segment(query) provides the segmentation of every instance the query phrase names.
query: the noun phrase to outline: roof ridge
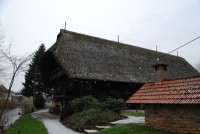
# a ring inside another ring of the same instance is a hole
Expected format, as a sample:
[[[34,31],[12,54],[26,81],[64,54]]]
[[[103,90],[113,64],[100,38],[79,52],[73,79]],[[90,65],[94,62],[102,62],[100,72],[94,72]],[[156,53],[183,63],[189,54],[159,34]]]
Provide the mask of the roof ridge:
[[[88,37],[91,39],[94,38],[92,39],[102,40],[100,41],[110,42],[110,46],[116,46],[116,44],[121,45],[123,45],[122,47],[125,48],[126,47],[123,47],[124,46],[140,49],[144,49],[142,50],[148,51],[154,53],[156,53],[160,56],[157,58],[161,58],[159,57],[163,58],[159,55],[173,56],[172,57],[176,58],[180,58],[185,59],[182,57],[177,56],[162,52],[153,50],[151,49],[149,49],[142,47],[131,44],[130,44],[119,42],[112,40],[107,39],[98,37],[96,36],[89,35],[77,32],[71,31],[64,29],[60,29],[60,33],[58,34],[57,39],[58,39],[64,34],[68,33],[78,36],[76,35]],[[114,42],[115,44],[113,44]]]
[[[125,82],[130,82],[145,83],[150,82],[154,78],[154,74],[152,66],[153,65],[157,64],[158,61],[157,58],[162,56],[165,53],[158,52],[144,48],[116,42],[92,36],[61,29],[57,37],[57,40],[52,47],[51,47],[46,51],[52,54],[58,64],[62,66],[66,74],[70,74],[74,75],[70,78],[94,79]],[[167,54],[165,57],[159,60],[169,65],[168,74],[168,79],[178,78],[190,76],[197,75],[197,71],[183,58]]]

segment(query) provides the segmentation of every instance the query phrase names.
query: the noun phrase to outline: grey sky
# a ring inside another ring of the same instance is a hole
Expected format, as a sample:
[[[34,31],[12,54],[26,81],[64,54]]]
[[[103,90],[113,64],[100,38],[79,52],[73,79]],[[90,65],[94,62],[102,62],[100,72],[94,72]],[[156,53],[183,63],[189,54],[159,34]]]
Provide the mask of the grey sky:
[[[200,35],[200,0],[122,0],[54,0],[0,0],[0,18],[7,43],[11,38],[14,42],[12,52],[17,55],[21,55],[35,51],[41,43],[44,43],[48,49],[56,40],[56,37],[60,29],[64,27],[64,22],[67,21],[67,30],[78,32],[90,35],[117,41],[117,35],[119,34],[121,42],[146,48],[154,50],[156,49],[156,44],[158,47],[158,51],[164,52],[168,52],[193,39]],[[200,51],[200,39],[178,50],[179,55],[185,58],[192,65],[196,64],[200,58],[199,49]],[[21,83],[24,79],[21,77],[16,81],[14,89],[16,92],[22,88]],[[177,51],[172,54],[176,55]]]

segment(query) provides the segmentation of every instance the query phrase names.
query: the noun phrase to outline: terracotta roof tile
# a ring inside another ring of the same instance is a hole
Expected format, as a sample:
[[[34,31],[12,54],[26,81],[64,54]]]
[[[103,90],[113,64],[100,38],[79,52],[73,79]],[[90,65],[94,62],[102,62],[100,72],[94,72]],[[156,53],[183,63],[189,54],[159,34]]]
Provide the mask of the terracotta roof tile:
[[[173,80],[166,80],[162,82],[159,84],[154,84],[150,83],[146,84],[142,87],[125,102],[128,103],[135,103],[154,104],[196,104],[200,104],[200,76],[198,77],[194,77],[181,79]]]

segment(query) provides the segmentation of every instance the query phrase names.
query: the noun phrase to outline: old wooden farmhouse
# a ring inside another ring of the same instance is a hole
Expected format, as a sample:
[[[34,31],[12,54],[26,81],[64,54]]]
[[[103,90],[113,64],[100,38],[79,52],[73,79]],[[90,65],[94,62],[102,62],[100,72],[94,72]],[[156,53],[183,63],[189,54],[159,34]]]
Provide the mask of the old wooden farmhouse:
[[[107,40],[82,34],[77,33],[65,30],[60,30],[60,32],[57,36],[57,40],[53,46],[49,48],[43,57],[39,64],[40,69],[43,75],[46,86],[54,92],[54,100],[57,101],[62,102],[61,104],[75,97],[79,97],[87,95],[91,95],[99,99],[103,99],[108,96],[127,99],[145,83],[152,81],[154,78],[154,71],[151,66],[158,62],[158,60],[163,62],[169,65],[168,72],[168,79],[174,79],[194,76],[199,74],[187,61],[180,57],[169,55],[162,53],[142,48],[121,43]]]
[[[145,104],[145,124],[153,128],[162,129],[170,131],[179,133],[192,134],[200,134],[200,76],[196,77],[192,77],[180,79],[170,80],[158,81],[155,83],[148,83],[143,86],[134,94],[126,101],[126,103],[137,104]]]

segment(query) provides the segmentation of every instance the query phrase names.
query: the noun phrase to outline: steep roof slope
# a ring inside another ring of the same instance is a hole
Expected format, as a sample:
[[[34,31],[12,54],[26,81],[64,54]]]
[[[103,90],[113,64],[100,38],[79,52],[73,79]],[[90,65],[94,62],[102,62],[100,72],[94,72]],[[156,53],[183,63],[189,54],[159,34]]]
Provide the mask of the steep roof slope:
[[[146,84],[142,87],[125,102],[128,103],[134,103],[153,104],[200,104],[200,77],[191,77],[193,78],[188,78],[173,80],[166,80],[159,84],[151,84],[153,83]]]
[[[169,65],[168,76],[169,79],[179,78],[193,76],[199,73],[188,63],[182,58],[177,56],[167,55],[163,53],[157,52],[142,48],[111,41],[94,37],[73,32],[65,30],[61,30],[58,35],[56,43],[47,51],[52,53],[57,61],[71,78],[88,79],[104,80],[126,82],[132,82],[145,83],[153,80],[154,76],[154,71],[151,66],[155,64],[159,61],[156,60],[160,57],[160,61],[164,62],[164,63]]]

